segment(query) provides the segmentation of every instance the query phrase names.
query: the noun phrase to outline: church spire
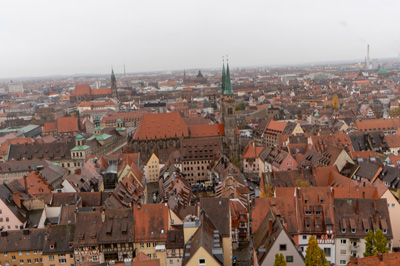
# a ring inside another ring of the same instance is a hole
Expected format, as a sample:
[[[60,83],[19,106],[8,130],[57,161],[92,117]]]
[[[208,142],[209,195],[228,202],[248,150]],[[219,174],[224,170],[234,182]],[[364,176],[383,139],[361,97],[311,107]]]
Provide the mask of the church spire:
[[[224,56],[223,58],[223,65],[222,74],[221,89],[221,94],[224,94],[225,88],[225,79],[226,79],[225,75],[225,71]]]
[[[118,98],[117,89],[116,80],[115,75],[113,70],[112,68],[111,79],[111,93],[112,98]]]
[[[233,90],[232,89],[230,74],[228,59],[227,61],[227,68],[225,80],[225,88],[223,92],[223,94],[234,94]]]

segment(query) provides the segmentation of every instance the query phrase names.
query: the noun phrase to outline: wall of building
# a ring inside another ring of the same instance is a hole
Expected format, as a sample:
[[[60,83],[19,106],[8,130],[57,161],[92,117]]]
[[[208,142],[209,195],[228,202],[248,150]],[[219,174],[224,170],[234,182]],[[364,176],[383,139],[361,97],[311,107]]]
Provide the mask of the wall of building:
[[[19,229],[21,225],[24,225],[14,214],[3,201],[4,200],[0,200],[0,227],[2,227],[6,230],[12,230]]]
[[[271,265],[272,262],[275,261],[275,254],[283,254],[284,257],[287,258],[287,256],[293,256],[293,262],[287,263],[294,266],[303,266],[305,265],[304,261],[302,257],[297,250],[295,246],[296,245],[293,245],[291,240],[288,236],[284,231],[281,231],[281,232],[276,239],[269,252],[261,265],[264,266]],[[281,250],[280,247],[281,244],[286,244],[286,250]]]
[[[65,265],[69,266],[73,264],[75,264],[74,256],[71,252],[71,254],[60,253],[58,254],[49,254],[43,255],[43,265],[46,266],[60,266]]]
[[[22,265],[43,266],[43,261],[42,254],[41,250],[27,250],[29,251],[9,252],[0,252],[0,264],[4,266]]]

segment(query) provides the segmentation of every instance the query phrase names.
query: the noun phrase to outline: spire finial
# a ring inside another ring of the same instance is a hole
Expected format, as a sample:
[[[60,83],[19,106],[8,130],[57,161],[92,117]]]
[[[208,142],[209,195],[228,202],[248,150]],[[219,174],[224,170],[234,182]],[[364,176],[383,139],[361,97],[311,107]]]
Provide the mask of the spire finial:
[[[227,64],[229,63],[229,59],[227,54],[226,56]]]

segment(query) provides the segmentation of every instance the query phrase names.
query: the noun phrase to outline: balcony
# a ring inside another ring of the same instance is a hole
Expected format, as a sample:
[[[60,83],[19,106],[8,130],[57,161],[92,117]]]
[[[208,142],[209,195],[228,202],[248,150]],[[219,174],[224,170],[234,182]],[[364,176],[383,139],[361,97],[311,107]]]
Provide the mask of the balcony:
[[[356,245],[352,245],[354,244],[350,245],[350,248],[352,252],[358,252],[360,250],[360,246],[358,244]]]

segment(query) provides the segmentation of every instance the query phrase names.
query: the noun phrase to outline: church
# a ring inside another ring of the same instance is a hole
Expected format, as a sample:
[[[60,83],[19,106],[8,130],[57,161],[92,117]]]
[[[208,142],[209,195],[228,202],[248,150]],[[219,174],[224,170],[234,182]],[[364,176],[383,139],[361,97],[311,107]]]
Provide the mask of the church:
[[[229,64],[228,63],[225,70],[225,64],[223,64],[220,103],[221,118],[219,124],[191,125],[187,125],[184,119],[177,112],[156,114],[150,113],[144,114],[140,123],[136,130],[131,136],[129,143],[130,148],[135,152],[147,153],[148,154],[157,150],[168,149],[181,149],[181,154],[185,140],[189,139],[194,140],[198,140],[205,139],[214,140],[218,139],[223,153],[230,158],[234,157],[239,158],[240,153],[239,148],[240,133],[236,125],[235,118],[235,96],[232,87],[230,75]],[[194,154],[192,159],[197,159],[198,156]]]

